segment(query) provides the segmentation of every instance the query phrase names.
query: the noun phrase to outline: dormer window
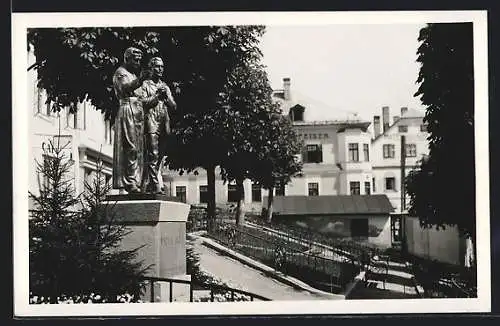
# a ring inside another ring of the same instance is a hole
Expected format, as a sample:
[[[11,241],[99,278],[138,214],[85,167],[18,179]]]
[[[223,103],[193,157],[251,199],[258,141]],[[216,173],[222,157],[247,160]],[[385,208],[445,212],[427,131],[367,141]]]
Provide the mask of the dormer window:
[[[289,114],[293,122],[298,121],[304,121],[304,113],[305,109],[303,106],[299,105],[295,105],[294,107],[290,108],[290,112]]]

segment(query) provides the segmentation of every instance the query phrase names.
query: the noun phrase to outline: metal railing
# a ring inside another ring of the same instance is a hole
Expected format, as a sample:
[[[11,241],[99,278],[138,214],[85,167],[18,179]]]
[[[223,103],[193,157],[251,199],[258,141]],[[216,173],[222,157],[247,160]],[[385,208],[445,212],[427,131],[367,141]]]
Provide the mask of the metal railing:
[[[300,279],[306,282],[310,282],[324,290],[334,292],[334,290],[343,289],[347,283],[351,281],[359,271],[359,265],[352,260],[338,255],[330,249],[329,253],[317,254],[312,247],[299,241],[292,236],[265,231],[261,229],[224,223],[216,223],[213,229],[208,232],[209,236],[224,245],[249,257],[256,259],[280,272]]]
[[[353,259],[361,260],[366,259],[366,261],[375,256],[383,253],[385,249],[373,244],[368,243],[365,241],[358,241],[355,239],[351,239],[340,237],[335,237],[321,234],[321,233],[311,229],[307,229],[292,225],[276,222],[269,224],[259,218],[251,217],[247,220],[252,224],[257,225],[265,229],[272,230],[275,232],[282,232],[304,243],[308,243],[310,246],[314,246],[318,250],[325,250],[329,251],[333,250],[337,251],[341,254],[343,253]]]
[[[143,277],[143,280],[149,283],[150,295],[150,302],[155,302],[155,283],[162,282],[168,283],[169,289],[169,298],[168,302],[174,302],[174,284],[180,284],[189,285],[189,302],[194,302],[194,288],[195,286],[200,289],[206,289],[210,291],[210,302],[214,302],[216,294],[229,294],[229,302],[238,301],[235,295],[240,295],[249,297],[249,301],[254,301],[254,299],[262,301],[271,301],[271,299],[265,297],[251,292],[233,288],[223,285],[217,285],[213,284],[209,285],[186,280],[168,278],[152,277]]]

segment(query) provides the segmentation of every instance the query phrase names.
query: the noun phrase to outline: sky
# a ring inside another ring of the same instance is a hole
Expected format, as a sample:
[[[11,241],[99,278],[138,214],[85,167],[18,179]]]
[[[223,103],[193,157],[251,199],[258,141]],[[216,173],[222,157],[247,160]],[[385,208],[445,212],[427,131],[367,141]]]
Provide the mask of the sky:
[[[359,119],[372,121],[374,115],[381,115],[382,106],[390,106],[390,116],[399,115],[400,107],[407,107],[424,112],[424,108],[418,99],[413,96],[418,88],[416,82],[420,65],[416,63],[419,31],[424,25],[404,24],[367,24],[363,25],[268,26],[261,42],[264,63],[273,89],[283,88],[282,78],[289,77],[291,81],[292,100],[302,100],[307,102],[305,115],[307,120],[324,120],[353,118],[355,113]]]

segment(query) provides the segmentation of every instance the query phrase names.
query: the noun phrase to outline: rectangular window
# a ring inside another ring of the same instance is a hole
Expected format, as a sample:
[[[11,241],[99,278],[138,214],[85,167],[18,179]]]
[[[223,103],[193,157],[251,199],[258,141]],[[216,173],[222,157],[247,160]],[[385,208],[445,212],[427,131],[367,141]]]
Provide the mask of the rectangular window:
[[[396,181],[394,177],[388,177],[386,178],[385,179],[385,190],[395,191],[396,189]]]
[[[366,195],[370,195],[371,193],[371,187],[370,182],[366,182],[364,183],[365,187],[365,193]]]
[[[368,219],[357,219],[355,218],[351,220],[351,236],[354,238],[367,238],[368,236],[368,229],[369,231],[368,223]]]
[[[308,195],[311,196],[319,196],[319,184],[317,183],[308,183]]]
[[[206,185],[200,185],[199,188],[199,199],[200,203],[208,203],[208,186]]]
[[[228,192],[227,196],[228,198],[228,202],[236,202],[238,201],[238,197],[237,186],[234,184],[229,184],[228,187]]]
[[[52,115],[51,114],[51,103],[50,101],[46,103],[46,109],[45,114],[48,116]]]
[[[75,111],[73,114],[73,127],[74,129],[78,129],[80,127],[79,124],[79,119],[78,115],[79,115],[78,111]]]
[[[108,120],[104,120],[104,124],[105,130],[104,129],[105,137],[105,143],[109,144],[113,143],[112,142],[111,122]]]
[[[259,202],[261,201],[261,197],[262,193],[261,190],[261,186],[258,184],[252,184],[252,202]]]
[[[276,189],[275,194],[277,196],[285,196],[285,185],[281,184],[283,183],[278,183],[275,188]]]
[[[41,89],[37,87],[36,83],[35,81],[36,94],[35,92],[36,97],[37,113],[42,113],[42,108],[43,96],[42,91]]]
[[[364,159],[367,163],[369,160],[369,144],[363,144]]]
[[[406,144],[405,151],[406,158],[407,157],[415,157],[417,156],[416,149],[416,144]]]
[[[394,158],[395,156],[395,145],[393,144],[384,144],[383,147],[383,158]]]
[[[350,194],[353,195],[360,195],[360,182],[358,181],[351,181],[350,184]]]
[[[104,135],[105,143],[108,144],[110,139],[110,128],[109,121],[104,119]]]
[[[46,190],[50,189],[50,185],[51,185],[49,177],[47,175],[48,172],[54,169],[56,161],[57,160],[53,157],[45,154],[43,156],[43,170],[47,172],[45,173],[41,173],[42,179],[42,190]]]
[[[376,190],[376,185],[375,178],[372,178],[372,185],[373,191],[375,194]]]
[[[422,132],[426,132],[428,131],[427,126],[426,124],[422,124],[421,126],[420,124],[420,131]]]
[[[106,119],[104,122],[104,133],[105,143],[108,143],[109,139],[108,128],[108,122]]]
[[[186,186],[176,186],[176,197],[180,199],[181,202],[186,203]]]
[[[112,175],[105,174],[105,178],[106,186],[108,191],[111,191],[112,187]]]
[[[321,144],[307,144],[305,148],[303,163],[321,163],[322,161],[322,148]]]
[[[349,157],[349,161],[352,162],[359,162],[359,153],[358,144],[356,143],[349,143],[348,145]]]
[[[113,144],[114,138],[114,126],[111,125],[111,122],[109,122],[110,126],[110,135],[109,144]]]
[[[66,128],[70,128],[71,126],[71,117],[70,108],[68,108],[70,107],[66,108]]]
[[[83,130],[86,130],[87,122],[87,104],[85,100],[83,103],[83,121],[82,126]]]
[[[92,171],[90,168],[84,168],[84,189],[88,188],[86,187],[91,187],[93,186]]]
[[[404,133],[408,132],[408,126],[406,125],[400,125],[399,127],[398,125],[398,130],[400,133]]]

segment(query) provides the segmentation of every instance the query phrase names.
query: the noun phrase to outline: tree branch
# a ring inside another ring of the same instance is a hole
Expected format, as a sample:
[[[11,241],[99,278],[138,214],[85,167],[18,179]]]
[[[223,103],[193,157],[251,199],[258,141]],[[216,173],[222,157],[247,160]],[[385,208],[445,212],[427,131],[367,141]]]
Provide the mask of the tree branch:
[[[41,65],[47,61],[45,60],[41,61],[36,62],[27,68],[27,71],[29,71],[40,66]]]

